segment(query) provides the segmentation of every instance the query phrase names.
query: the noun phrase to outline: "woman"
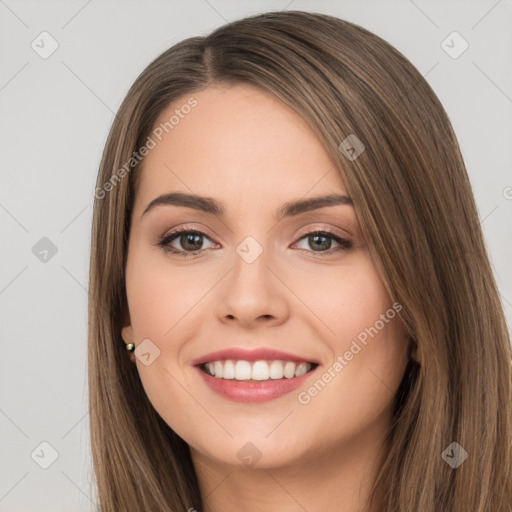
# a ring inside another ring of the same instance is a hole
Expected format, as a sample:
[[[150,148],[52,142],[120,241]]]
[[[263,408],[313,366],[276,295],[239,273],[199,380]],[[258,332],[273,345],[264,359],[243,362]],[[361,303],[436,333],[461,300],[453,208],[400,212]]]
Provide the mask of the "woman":
[[[356,25],[326,15],[291,11],[261,14],[225,25],[206,37],[189,38],[164,52],[140,74],[121,106],[106,143],[97,182],[92,234],[89,316],[89,373],[92,452],[101,511],[254,510],[473,512],[508,512],[512,511],[511,464],[511,346],[465,166],[449,119],[429,85],[405,57],[379,37]]]

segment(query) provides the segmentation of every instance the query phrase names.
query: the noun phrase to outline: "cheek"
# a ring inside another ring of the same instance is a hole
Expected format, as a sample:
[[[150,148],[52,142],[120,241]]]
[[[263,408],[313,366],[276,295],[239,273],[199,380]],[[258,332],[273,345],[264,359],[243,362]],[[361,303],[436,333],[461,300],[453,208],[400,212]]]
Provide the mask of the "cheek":
[[[387,331],[393,330],[390,319],[397,316],[383,283],[368,253],[360,252],[338,266],[331,265],[321,266],[313,272],[300,272],[300,278],[295,280],[294,287],[298,296],[305,298],[304,303],[315,316],[315,322],[320,330],[320,334],[330,341],[330,345],[336,345],[339,350],[344,349],[346,342],[356,338],[361,334],[362,339],[367,329],[372,329],[377,324],[378,330]],[[385,324],[381,319],[381,315],[385,315]],[[381,329],[385,325],[387,329]]]
[[[399,316],[401,305],[392,303],[385,287],[369,255],[360,255],[339,267],[324,267],[312,276],[303,275],[300,280],[302,289],[297,293],[308,298],[307,306],[316,316],[308,315],[316,327],[316,336],[324,342],[333,355],[324,371],[331,369],[326,378],[331,383],[326,386],[331,390],[322,393],[327,409],[329,400],[336,401],[336,396],[343,397],[349,402],[359,395],[363,400],[361,406],[373,408],[379,400],[381,405],[391,398],[390,391],[394,393],[402,377],[407,359],[407,337]],[[321,383],[317,389],[324,389]]]
[[[192,280],[190,269],[181,271],[171,267],[165,257],[160,254],[139,254],[134,250],[132,257],[128,262],[126,280],[127,292],[131,319],[136,340],[147,338],[154,339],[157,344],[173,338],[173,330],[177,326],[182,327],[181,320],[186,318],[187,324],[193,319],[198,310],[197,306],[208,289],[212,287],[216,280],[216,276],[202,275],[201,271],[194,272]]]
[[[166,258],[156,252],[133,248],[126,268],[126,284],[131,321],[136,345],[146,339],[150,339],[159,349],[159,355],[147,366],[136,357],[136,365],[145,393],[155,409],[170,426],[181,425],[184,419],[182,411],[190,407],[190,395],[187,391],[187,380],[179,366],[180,352],[183,345],[189,337],[194,337],[190,327],[200,325],[195,319],[199,308],[195,307],[205,293],[205,288],[200,279],[190,279],[190,273],[171,270]]]

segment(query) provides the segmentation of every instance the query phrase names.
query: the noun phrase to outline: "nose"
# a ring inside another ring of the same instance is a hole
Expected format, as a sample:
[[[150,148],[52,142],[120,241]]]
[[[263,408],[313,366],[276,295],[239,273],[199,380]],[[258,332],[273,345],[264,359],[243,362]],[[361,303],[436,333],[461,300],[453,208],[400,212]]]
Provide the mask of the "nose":
[[[233,267],[223,281],[217,299],[217,316],[221,322],[229,324],[236,323],[245,328],[256,328],[261,325],[270,326],[277,326],[286,321],[290,312],[289,297],[291,293],[279,278],[277,271],[269,266],[269,262],[265,251],[250,263],[236,253],[233,262]]]

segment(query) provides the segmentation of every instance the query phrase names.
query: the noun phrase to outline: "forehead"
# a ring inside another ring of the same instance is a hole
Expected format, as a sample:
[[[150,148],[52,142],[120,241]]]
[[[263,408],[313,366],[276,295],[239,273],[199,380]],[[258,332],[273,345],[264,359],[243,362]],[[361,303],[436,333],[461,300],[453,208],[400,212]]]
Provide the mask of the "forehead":
[[[136,202],[136,210],[141,210],[154,196],[174,190],[218,197],[222,202],[247,201],[257,204],[263,198],[280,202],[293,197],[330,192],[346,193],[341,177],[328,153],[320,140],[302,117],[272,94],[249,85],[210,88],[179,98],[161,113],[155,124],[161,139],[153,136],[156,144],[144,158]],[[195,106],[183,109],[183,105],[194,104],[195,99]]]

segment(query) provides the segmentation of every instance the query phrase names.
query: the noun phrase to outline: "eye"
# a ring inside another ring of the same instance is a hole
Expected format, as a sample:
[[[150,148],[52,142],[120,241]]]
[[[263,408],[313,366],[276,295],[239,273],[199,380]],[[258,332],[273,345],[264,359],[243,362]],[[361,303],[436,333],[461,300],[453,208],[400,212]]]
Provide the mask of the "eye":
[[[184,257],[193,256],[204,249],[203,244],[203,238],[210,240],[205,233],[194,229],[181,228],[170,233],[158,242],[158,246],[165,252],[169,252]],[[174,242],[182,248],[171,245]]]
[[[351,249],[353,245],[351,241],[340,236],[336,233],[328,230],[311,231],[300,238],[298,244],[302,239],[313,250],[305,249],[309,252],[315,252],[321,255],[328,255],[335,252],[344,251]],[[332,243],[333,239],[339,246],[332,249]]]
[[[203,239],[211,240],[206,234],[196,229],[184,228],[180,228],[170,233],[160,240],[157,244],[164,252],[175,254],[182,257],[195,256],[205,250],[203,243]],[[329,255],[341,251],[345,251],[351,249],[353,245],[351,241],[340,236],[336,233],[328,230],[318,230],[309,232],[302,236],[296,244],[303,240],[307,243],[311,249],[299,248],[308,252],[315,252],[321,255]],[[333,241],[339,246],[332,248],[332,241]]]

